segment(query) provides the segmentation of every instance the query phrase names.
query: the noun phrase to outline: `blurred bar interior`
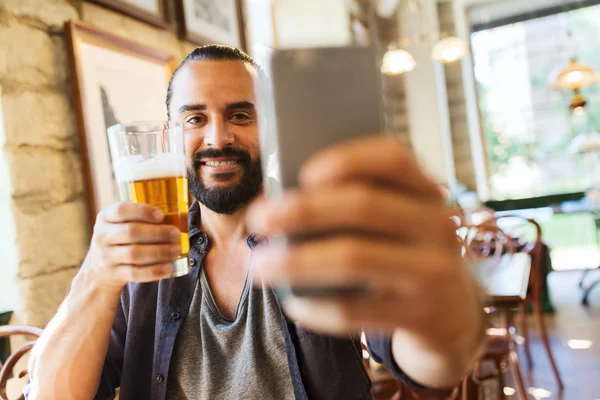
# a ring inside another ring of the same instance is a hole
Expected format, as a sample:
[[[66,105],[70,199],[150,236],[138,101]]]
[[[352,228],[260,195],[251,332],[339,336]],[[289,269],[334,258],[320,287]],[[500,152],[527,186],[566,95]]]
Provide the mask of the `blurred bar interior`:
[[[182,0],[0,0],[0,325],[25,325],[43,328],[55,313],[87,252],[93,220],[89,186],[106,194],[115,189],[98,179],[90,183],[90,163],[109,157],[107,148],[99,147],[97,155],[85,150],[81,138],[94,143],[112,125],[121,121],[163,119],[166,81],[146,83],[180,61],[198,45],[219,42],[243,48],[252,55],[252,42],[259,40],[273,46],[357,44],[374,40],[379,47],[384,93],[386,130],[409,142],[427,172],[445,189],[449,204],[455,211],[459,238],[491,295],[489,347],[462,389],[473,398],[600,399],[600,233],[600,0],[380,0],[373,15],[363,13],[368,0],[341,0],[322,3],[318,0],[197,0],[197,13],[185,12]],[[112,69],[99,62],[103,53],[93,49],[94,44],[107,41],[126,58],[134,52],[154,61]],[[400,398],[385,384],[387,377],[365,351],[365,363],[375,380],[384,375],[375,398]],[[16,336],[0,340],[1,363],[26,340]],[[17,398],[27,380],[14,375],[7,383],[9,398]],[[78,82],[73,71],[96,67],[95,81]],[[133,106],[120,97],[120,91],[138,92],[144,90]],[[209,24],[228,25],[229,35],[219,35]],[[314,29],[297,30],[297,23],[308,17]],[[15,371],[25,369],[26,359],[21,359]],[[86,98],[92,88],[102,95]],[[84,89],[73,95],[74,84]],[[512,322],[512,309],[520,309]]]

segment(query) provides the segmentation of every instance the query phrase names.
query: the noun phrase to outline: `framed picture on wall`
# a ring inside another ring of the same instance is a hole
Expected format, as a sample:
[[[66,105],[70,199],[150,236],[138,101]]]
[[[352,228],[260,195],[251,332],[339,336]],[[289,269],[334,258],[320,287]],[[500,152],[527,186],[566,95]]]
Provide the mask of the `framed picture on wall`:
[[[89,1],[103,6],[132,17],[157,27],[164,29],[169,26],[169,22],[167,10],[167,0],[87,0]]]
[[[182,38],[198,45],[209,44],[223,44],[233,46],[242,49],[245,47],[244,38],[244,25],[242,4],[242,0],[177,0],[177,11],[179,15],[180,25],[180,34]]]
[[[165,101],[169,79],[174,69],[175,57],[169,53],[136,43],[78,22],[67,22],[65,26],[69,55],[74,107],[77,119],[90,221],[92,227],[98,211],[119,200],[119,193],[113,171],[107,135],[107,128],[118,123],[127,123],[137,121],[163,121],[167,119]]]

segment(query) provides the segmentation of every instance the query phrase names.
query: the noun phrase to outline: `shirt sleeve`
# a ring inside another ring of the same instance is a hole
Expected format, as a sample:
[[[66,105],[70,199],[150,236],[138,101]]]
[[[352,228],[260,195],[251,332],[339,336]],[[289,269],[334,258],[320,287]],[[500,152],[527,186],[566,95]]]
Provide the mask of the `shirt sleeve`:
[[[105,360],[98,390],[94,400],[113,400],[116,395],[116,389],[120,387],[122,368],[124,356],[125,342],[127,331],[126,306],[128,297],[127,288],[125,288],[121,296],[121,301],[116,314],[111,332],[108,351]]]
[[[391,338],[383,334],[366,334],[367,345],[370,355],[376,362],[384,365],[394,376],[398,380],[404,383],[406,388],[411,391],[415,399],[440,400],[455,399],[458,392],[458,388],[444,389],[436,389],[428,388],[416,382],[407,375],[397,364],[394,359],[392,352],[392,343]]]

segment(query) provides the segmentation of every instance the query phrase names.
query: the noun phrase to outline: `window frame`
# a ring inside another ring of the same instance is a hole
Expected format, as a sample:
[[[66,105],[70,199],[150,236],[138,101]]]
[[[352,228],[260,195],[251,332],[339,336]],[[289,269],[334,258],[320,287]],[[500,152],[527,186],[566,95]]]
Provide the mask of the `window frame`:
[[[545,7],[533,12],[524,13],[502,18],[494,19],[489,22],[482,24],[473,24],[469,23],[470,31],[470,36],[478,32],[491,29],[550,16],[562,13],[600,5],[600,0],[572,0],[571,3],[557,6]],[[487,206],[497,211],[506,211],[548,207],[567,201],[582,200],[585,196],[585,192],[579,191],[574,192],[568,192],[545,195],[533,197],[496,200],[492,196],[483,202]],[[486,163],[485,167],[488,171],[487,178],[490,196],[492,194],[490,177],[490,161],[488,153],[486,138],[484,133],[483,124],[484,115],[479,106],[479,95],[477,92],[477,98],[478,112],[481,122],[481,138],[485,153],[484,159]],[[475,4],[465,7],[465,12],[467,16],[467,21],[471,10],[479,6]],[[476,88],[478,83],[475,81]]]

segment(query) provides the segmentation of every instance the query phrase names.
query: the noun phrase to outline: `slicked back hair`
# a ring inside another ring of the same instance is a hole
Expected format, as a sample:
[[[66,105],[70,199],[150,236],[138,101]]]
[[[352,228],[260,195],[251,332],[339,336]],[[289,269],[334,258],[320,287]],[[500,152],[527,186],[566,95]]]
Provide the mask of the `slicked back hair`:
[[[246,63],[252,67],[256,71],[258,76],[261,81],[266,81],[266,77],[263,70],[261,68],[250,56],[241,50],[230,46],[213,44],[198,47],[185,58],[173,73],[168,86],[166,101],[167,113],[170,120],[170,103],[172,96],[172,88],[173,82],[179,70],[183,67],[190,61],[208,60],[217,61],[238,61]]]

